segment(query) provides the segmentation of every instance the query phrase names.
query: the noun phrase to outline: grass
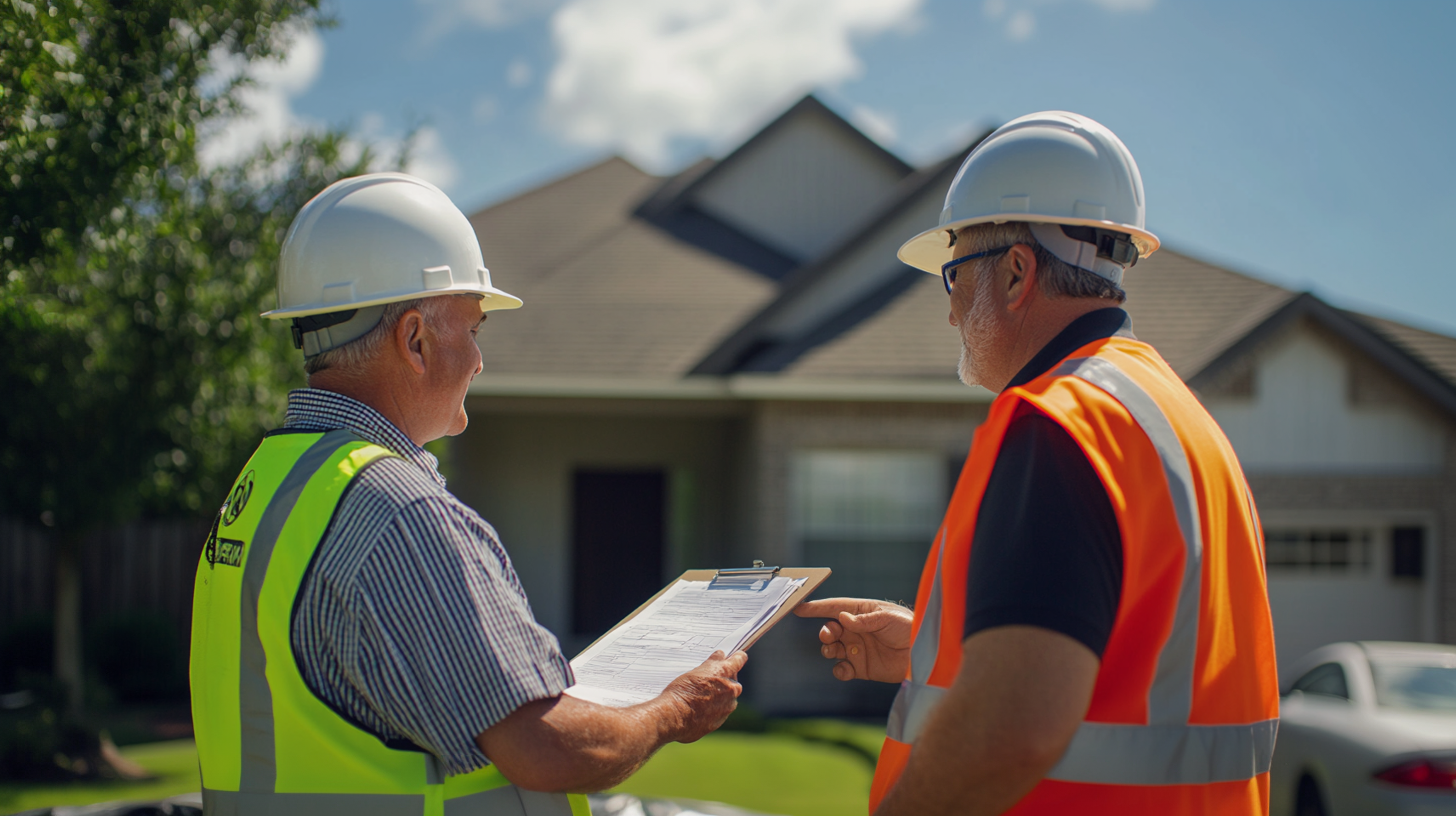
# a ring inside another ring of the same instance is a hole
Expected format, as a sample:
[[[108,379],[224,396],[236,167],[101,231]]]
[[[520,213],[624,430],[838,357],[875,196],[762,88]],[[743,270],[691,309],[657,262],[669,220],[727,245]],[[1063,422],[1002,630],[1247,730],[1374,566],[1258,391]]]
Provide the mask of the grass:
[[[155,780],[135,782],[118,780],[114,781],[25,785],[0,782],[0,814],[61,805],[78,805],[119,800],[156,800],[201,789],[195,745],[190,739],[123,747],[120,752],[157,775]]]
[[[829,720],[773,722],[766,733],[717,732],[692,745],[671,744],[663,748],[641,770],[615,790],[647,797],[681,798],[723,802],[759,812],[787,816],[861,816],[866,813],[873,768],[871,762],[878,753],[884,729]]]
[[[787,816],[860,816],[866,812],[873,758],[878,752],[884,729],[832,720],[771,721],[763,733],[717,732],[692,745],[669,744],[638,772],[615,790],[647,797],[682,798],[723,802],[759,812]],[[59,805],[76,805],[118,800],[155,800],[200,789],[195,747],[190,739],[122,747],[122,753],[153,772],[159,778],[146,782],[115,781],[52,785],[0,784],[0,814]]]

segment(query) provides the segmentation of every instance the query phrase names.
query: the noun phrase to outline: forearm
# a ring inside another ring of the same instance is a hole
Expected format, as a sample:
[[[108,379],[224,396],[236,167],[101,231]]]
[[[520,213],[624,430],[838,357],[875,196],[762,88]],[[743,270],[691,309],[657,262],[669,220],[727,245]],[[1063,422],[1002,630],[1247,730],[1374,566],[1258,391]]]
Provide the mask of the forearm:
[[[526,704],[475,737],[480,748],[508,780],[525,789],[550,792],[603,790],[619,783],[640,767],[661,745],[671,741],[692,742],[717,728],[734,709],[741,687],[735,677],[748,658],[742,651],[726,657],[719,651],[695,669],[678,677],[655,699],[629,708],[610,708],[563,695]]]
[[[627,708],[610,708],[563,695],[558,698],[531,703],[514,712],[507,720],[518,719],[520,723],[503,722],[511,733],[483,734],[479,739],[482,749],[512,783],[529,790],[581,792],[599,791],[615,786],[635,772],[662,745],[674,739],[672,713],[662,698]],[[531,727],[509,727],[529,723]],[[498,744],[509,739],[509,747]]]

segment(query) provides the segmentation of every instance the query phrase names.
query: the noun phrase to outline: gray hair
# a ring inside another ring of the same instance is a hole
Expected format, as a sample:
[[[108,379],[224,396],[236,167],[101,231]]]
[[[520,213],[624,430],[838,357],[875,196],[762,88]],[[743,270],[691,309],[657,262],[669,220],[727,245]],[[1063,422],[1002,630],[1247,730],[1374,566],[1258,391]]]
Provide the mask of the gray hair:
[[[1035,254],[1039,271],[1039,288],[1049,298],[1096,298],[1110,300],[1118,304],[1125,302],[1126,294],[1121,286],[1095,273],[1070,265],[1054,255],[1036,240],[1028,224],[1023,222],[1009,222],[998,224],[987,223],[965,227],[957,232],[957,240],[966,239],[970,245],[965,254],[1018,244],[1026,244]],[[992,268],[999,257],[992,256],[972,262],[978,274]]]
[[[435,296],[387,304],[378,324],[368,332],[353,341],[306,359],[304,368],[307,375],[312,375],[327,369],[358,369],[371,360],[388,341],[402,316],[411,309],[417,309],[427,322],[436,319],[449,297]]]

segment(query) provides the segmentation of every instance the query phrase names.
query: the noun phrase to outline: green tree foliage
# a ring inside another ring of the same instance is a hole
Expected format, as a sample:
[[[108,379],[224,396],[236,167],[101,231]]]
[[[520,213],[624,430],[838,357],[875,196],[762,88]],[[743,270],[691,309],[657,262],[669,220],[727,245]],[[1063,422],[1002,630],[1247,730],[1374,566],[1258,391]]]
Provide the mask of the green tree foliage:
[[[287,389],[303,382],[285,327],[257,318],[272,305],[276,259],[290,220],[306,200],[336,178],[365,170],[370,158],[335,132],[303,137],[264,149],[235,167],[205,168],[198,161],[198,136],[238,112],[238,92],[249,80],[208,74],[220,57],[230,54],[248,61],[281,56],[297,26],[322,25],[317,0],[0,0],[0,349],[0,512],[51,528],[57,543],[57,673],[79,701],[79,639],[74,557],[87,532],[144,515],[201,514],[216,506],[262,430],[278,421]]]
[[[218,502],[263,428],[277,421],[287,388],[301,384],[299,365],[284,327],[257,318],[272,305],[276,258],[291,217],[306,200],[339,173],[341,140],[328,137],[290,145],[284,157],[270,152],[243,166],[197,176],[163,173],[118,204],[48,264],[12,269],[0,300],[0,344],[15,351],[0,360],[0,385],[11,399],[0,400],[0,476],[5,510],[65,531],[82,531],[146,514],[197,513]]]

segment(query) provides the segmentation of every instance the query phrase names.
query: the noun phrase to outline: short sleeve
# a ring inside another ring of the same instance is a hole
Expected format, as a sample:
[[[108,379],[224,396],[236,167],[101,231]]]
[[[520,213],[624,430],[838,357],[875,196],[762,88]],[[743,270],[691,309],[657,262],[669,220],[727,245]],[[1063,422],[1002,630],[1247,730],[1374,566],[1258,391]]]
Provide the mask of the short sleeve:
[[[386,522],[368,531],[367,544],[352,544],[345,530],[331,553],[338,563],[312,574],[304,601],[314,608],[306,620],[295,621],[295,651],[313,650],[299,659],[312,667],[326,699],[383,737],[398,736],[439,757],[448,773],[463,773],[488,764],[473,738],[527,702],[557,696],[572,683],[571,669],[554,636],[537,622],[508,557],[491,527],[448,494],[417,499],[395,509]]]
[[[1116,518],[1103,484],[1077,444],[1061,426],[1043,414],[1027,407],[1008,427],[978,513],[969,566],[965,636],[1003,625],[1029,625],[1056,631],[1081,642],[1100,657],[1111,634],[1121,596],[1123,568],[1122,542]]]

